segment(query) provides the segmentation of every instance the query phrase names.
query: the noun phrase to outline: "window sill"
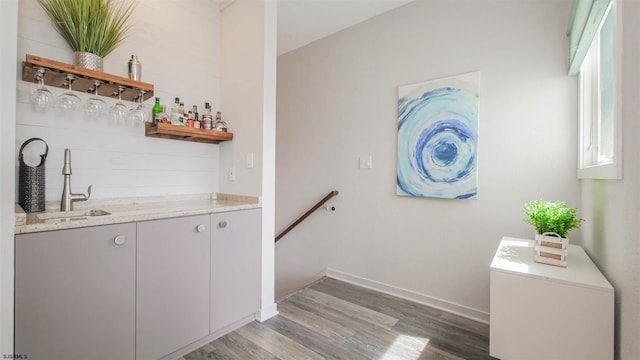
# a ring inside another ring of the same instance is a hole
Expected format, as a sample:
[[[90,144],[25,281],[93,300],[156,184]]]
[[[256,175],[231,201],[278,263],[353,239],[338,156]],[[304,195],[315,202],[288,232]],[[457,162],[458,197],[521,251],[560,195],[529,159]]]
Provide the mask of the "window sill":
[[[579,168],[578,171],[578,179],[605,179],[618,180],[622,179],[622,165],[619,163],[609,163],[607,164],[597,165]]]

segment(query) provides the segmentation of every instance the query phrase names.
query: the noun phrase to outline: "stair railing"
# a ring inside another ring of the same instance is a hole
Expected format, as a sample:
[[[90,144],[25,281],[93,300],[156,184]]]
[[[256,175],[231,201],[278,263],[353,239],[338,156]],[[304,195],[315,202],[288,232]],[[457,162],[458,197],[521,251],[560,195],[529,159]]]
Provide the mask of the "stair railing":
[[[336,190],[333,190],[311,208],[305,213],[290,225],[283,231],[275,237],[275,242],[277,242],[289,232],[302,222],[314,212],[321,207],[329,200],[340,193]]]

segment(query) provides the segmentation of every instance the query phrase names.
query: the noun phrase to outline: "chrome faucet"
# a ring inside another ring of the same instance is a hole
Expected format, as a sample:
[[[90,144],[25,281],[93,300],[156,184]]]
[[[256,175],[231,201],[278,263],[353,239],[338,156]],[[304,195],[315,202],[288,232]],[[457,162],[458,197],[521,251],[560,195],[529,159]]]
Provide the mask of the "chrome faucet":
[[[75,194],[71,193],[71,189],[70,180],[72,172],[71,167],[71,160],[70,149],[66,147],[64,157],[64,164],[62,172],[64,176],[64,184],[60,208],[60,210],[65,212],[73,210],[73,202],[80,201],[84,201],[88,200],[91,194],[91,184],[88,188],[88,195],[80,194]]]

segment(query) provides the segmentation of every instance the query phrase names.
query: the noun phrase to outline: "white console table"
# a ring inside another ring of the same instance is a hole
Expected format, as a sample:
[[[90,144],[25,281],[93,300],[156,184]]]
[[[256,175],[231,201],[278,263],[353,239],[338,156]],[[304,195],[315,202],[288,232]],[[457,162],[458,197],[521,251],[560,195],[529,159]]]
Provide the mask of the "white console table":
[[[491,265],[490,280],[490,355],[504,360],[515,359],[549,360],[558,359],[603,360],[614,358],[614,289],[580,246],[569,245],[566,268],[534,262],[534,241],[514,238],[504,237],[501,242]]]

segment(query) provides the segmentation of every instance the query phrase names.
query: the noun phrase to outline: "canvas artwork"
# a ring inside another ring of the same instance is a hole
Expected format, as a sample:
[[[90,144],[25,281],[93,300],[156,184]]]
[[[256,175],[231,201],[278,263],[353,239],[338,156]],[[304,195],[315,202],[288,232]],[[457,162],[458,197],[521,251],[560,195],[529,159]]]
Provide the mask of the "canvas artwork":
[[[398,151],[397,174],[397,194],[404,196],[427,197],[458,199],[475,199],[478,192],[477,183],[479,78],[479,71],[437,80],[399,87],[398,92]]]

